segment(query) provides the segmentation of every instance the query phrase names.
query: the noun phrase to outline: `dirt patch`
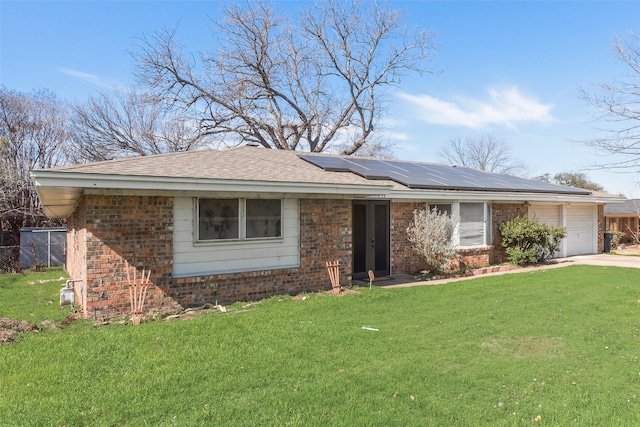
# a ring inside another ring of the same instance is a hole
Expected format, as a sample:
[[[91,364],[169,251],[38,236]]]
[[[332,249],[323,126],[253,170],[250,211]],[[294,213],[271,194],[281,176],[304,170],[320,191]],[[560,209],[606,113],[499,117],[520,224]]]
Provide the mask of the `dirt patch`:
[[[624,244],[626,245],[620,245],[616,248],[611,250],[611,252],[621,255],[640,255],[640,245],[628,245]]]
[[[326,291],[321,291],[310,293],[299,294],[292,296],[292,300],[305,300],[311,297],[312,295],[320,297],[327,296],[342,296],[354,294],[360,294],[359,290],[355,289],[348,288],[342,287],[338,293],[332,290]]]
[[[15,339],[11,337],[17,333],[30,332],[40,332],[37,326],[29,322],[11,319],[9,318],[0,318],[0,344],[6,344],[15,342]]]
[[[481,344],[481,347],[494,354],[501,355],[505,355],[518,358],[535,357],[550,357],[559,352],[565,347],[564,343],[561,339],[557,338],[523,337],[514,338],[492,339]]]

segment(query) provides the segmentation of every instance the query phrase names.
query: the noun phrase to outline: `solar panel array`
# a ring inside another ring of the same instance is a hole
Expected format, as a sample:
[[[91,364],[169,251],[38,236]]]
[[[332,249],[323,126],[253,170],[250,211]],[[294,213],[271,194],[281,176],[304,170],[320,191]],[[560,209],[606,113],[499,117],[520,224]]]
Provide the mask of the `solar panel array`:
[[[590,195],[591,191],[553,184],[542,181],[521,178],[509,175],[490,173],[465,167],[441,165],[437,164],[355,157],[343,157],[300,154],[300,158],[317,166],[327,171],[340,172],[350,172],[371,180],[391,180],[413,189],[474,190],[509,192],[550,193]]]

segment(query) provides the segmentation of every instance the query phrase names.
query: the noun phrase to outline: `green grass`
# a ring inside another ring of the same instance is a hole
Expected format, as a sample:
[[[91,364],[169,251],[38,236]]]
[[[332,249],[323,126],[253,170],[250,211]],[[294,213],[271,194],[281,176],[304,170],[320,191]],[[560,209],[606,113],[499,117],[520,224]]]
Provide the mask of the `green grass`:
[[[246,307],[234,305],[228,313],[206,314],[193,320],[96,327],[84,320],[62,329],[23,335],[18,343],[0,347],[0,425],[69,426],[210,425],[245,426],[414,426],[418,425],[459,426],[489,425],[498,426],[555,425],[640,426],[640,284],[638,270],[611,267],[571,266],[557,269],[482,278],[445,285],[395,289],[362,289],[360,293],[338,297],[310,295],[308,299],[274,298]],[[362,330],[362,325],[374,325],[379,331]],[[0,286],[0,298],[5,299],[4,286]]]
[[[53,267],[42,273],[31,273],[27,271],[19,274],[0,274],[0,317],[8,317],[13,319],[27,321],[38,324],[45,320],[60,321],[71,314],[71,308],[61,310],[59,304],[59,294],[61,287],[67,279],[67,275],[61,267]]]

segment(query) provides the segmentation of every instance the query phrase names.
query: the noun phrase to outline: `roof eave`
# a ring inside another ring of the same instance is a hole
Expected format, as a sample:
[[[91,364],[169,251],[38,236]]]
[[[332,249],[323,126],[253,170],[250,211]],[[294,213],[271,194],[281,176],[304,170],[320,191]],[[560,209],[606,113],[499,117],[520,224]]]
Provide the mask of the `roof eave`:
[[[89,174],[47,171],[31,171],[31,176],[46,213],[49,217],[65,218],[71,215],[79,198],[85,189],[142,190],[157,191],[168,191],[254,193],[258,192],[269,193],[292,194],[345,195],[364,197],[385,197],[390,189],[390,185],[372,185],[337,183],[320,183],[231,180],[192,178]]]
[[[467,200],[482,201],[523,202],[538,202],[577,203],[594,203],[598,204],[613,203],[623,203],[625,199],[621,199],[617,196],[574,194],[531,192],[473,191],[447,190],[392,190],[389,195],[390,198],[401,200],[418,200],[422,199],[462,201]]]

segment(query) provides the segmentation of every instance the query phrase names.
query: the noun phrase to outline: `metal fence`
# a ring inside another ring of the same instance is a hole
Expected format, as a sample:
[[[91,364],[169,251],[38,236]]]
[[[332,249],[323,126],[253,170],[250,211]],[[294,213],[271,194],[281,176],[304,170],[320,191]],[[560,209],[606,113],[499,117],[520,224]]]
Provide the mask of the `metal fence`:
[[[66,247],[66,229],[62,227],[46,228],[25,227],[20,229],[20,264],[22,268],[27,268],[32,267],[36,270],[45,267],[63,265],[65,261],[66,255],[65,251]]]
[[[20,271],[21,267],[20,264],[20,246],[16,245],[11,246],[0,246],[0,271],[14,273]]]
[[[48,267],[64,265],[66,260],[66,229],[60,227],[44,228],[27,227],[20,230],[20,245],[0,246],[0,272],[17,272],[22,269],[31,268],[38,270]]]

